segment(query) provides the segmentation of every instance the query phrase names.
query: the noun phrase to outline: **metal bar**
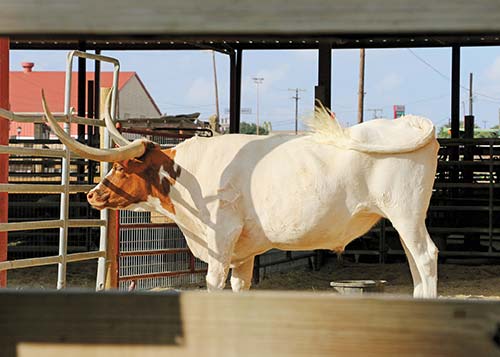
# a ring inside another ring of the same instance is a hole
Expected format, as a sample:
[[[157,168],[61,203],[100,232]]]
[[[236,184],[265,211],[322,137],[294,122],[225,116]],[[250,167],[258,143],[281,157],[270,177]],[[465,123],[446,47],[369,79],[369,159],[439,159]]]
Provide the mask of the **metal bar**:
[[[488,182],[480,183],[454,183],[436,182],[434,185],[435,188],[484,188],[488,188],[491,184],[495,188],[500,188],[500,183],[496,183],[492,184]]]
[[[61,256],[61,260],[58,264],[58,272],[57,289],[62,289],[66,287],[66,272],[67,264],[66,257],[67,253],[68,237],[69,204],[70,170],[70,150],[65,145],[66,151],[66,157],[62,159],[62,166],[61,185],[63,189],[61,196],[60,218],[62,221],[62,227],[60,227],[59,246],[59,255]],[[66,131],[70,134],[70,128],[69,124],[65,124]]]
[[[0,145],[0,153],[5,154],[16,155],[31,156],[42,157],[46,158],[47,157],[62,158],[65,154],[64,150],[54,149],[39,149],[19,147],[3,145]]]
[[[142,274],[126,276],[119,277],[119,281],[129,281],[133,280],[146,279],[164,277],[175,276],[189,274],[203,274],[207,272],[207,271],[208,270],[205,269],[201,270],[196,270],[193,272],[190,270],[180,271],[168,272],[156,273],[146,274]]]
[[[4,270],[8,270],[40,266],[47,265],[57,264],[61,262],[61,256],[49,256],[51,257],[32,258],[15,260],[0,262],[0,271]],[[106,252],[98,251],[90,252],[68,254],[66,258],[66,262],[75,262],[96,259],[104,256]]]
[[[94,93],[95,85],[93,80],[89,80],[87,83],[87,94],[88,92],[87,99],[88,97],[87,104],[87,116],[92,119],[96,115],[94,111],[95,105],[94,101],[95,97]],[[95,168],[97,164],[95,161],[88,159],[87,182],[90,184],[94,182]],[[95,138],[94,131],[100,130],[91,126],[87,126],[87,145],[91,147],[95,146],[94,142]]]
[[[14,260],[10,261],[0,262],[0,271],[15,269],[25,268],[32,267],[47,265],[57,264],[61,260],[59,256],[51,256],[49,257],[33,258]]]
[[[379,259],[379,263],[385,263],[385,259],[386,257],[385,253],[387,249],[386,242],[386,219],[382,217],[380,224],[380,243],[379,248],[380,254]]]
[[[314,257],[316,253],[312,253],[308,254],[304,254],[299,256],[295,256],[290,258],[285,258],[277,260],[272,262],[262,263],[259,262],[258,268],[263,268],[271,266],[276,265],[282,264],[290,262],[304,259],[312,257]]]
[[[69,200],[70,167],[70,150],[65,144],[64,147],[66,154],[64,158],[62,158],[61,185],[62,188],[60,200],[60,218],[63,224],[59,231],[59,254],[61,258],[60,262],[58,264],[58,270],[57,289],[62,289],[66,287],[66,276],[67,260],[66,262],[68,239]],[[66,65],[65,90],[65,98],[64,111],[66,115],[70,116],[71,112],[70,106],[71,102],[72,65],[72,51],[68,55]],[[64,130],[71,136],[71,128],[69,123],[64,123]]]
[[[86,109],[86,59],[82,57],[78,57],[78,70],[77,77],[78,75],[77,88],[77,110],[78,116],[85,117]],[[77,124],[77,140],[82,143],[86,142],[85,141],[85,126],[81,124]],[[78,179],[77,177],[78,183],[82,183],[83,179],[82,179],[85,173],[85,169],[81,162],[77,166]],[[78,46],[78,50],[84,52],[86,51],[85,41],[79,41]]]
[[[105,256],[105,252],[103,251],[91,251],[93,252],[88,252],[78,253],[68,254],[66,260],[68,263],[73,262],[89,260],[106,257]]]
[[[494,186],[493,167],[492,163],[494,158],[493,155],[493,147],[494,146],[490,145],[490,155],[489,160],[490,164],[489,169],[490,180],[489,191],[489,202],[488,209],[489,207],[488,228],[489,232],[488,233],[489,238],[488,251],[490,254],[493,250],[493,222],[494,216],[493,218],[494,205],[493,207],[494,201]]]
[[[484,207],[486,206],[456,206],[458,205],[442,206],[433,205],[429,207],[430,212],[431,211],[488,211],[491,209],[494,211],[500,211],[500,206]]]
[[[138,256],[158,255],[167,254],[173,254],[186,252],[190,252],[189,248],[171,248],[173,249],[152,250],[130,251],[122,252],[122,251],[117,254],[121,257]]]
[[[17,193],[42,193],[51,194],[60,193],[64,192],[64,188],[60,185],[48,184],[0,184],[0,192]],[[95,186],[91,185],[68,185],[68,193],[88,192],[90,190]]]
[[[45,123],[46,121],[43,116],[18,115],[8,110],[0,108],[0,117],[4,118],[8,120],[23,123]],[[70,115],[54,115],[54,116],[58,122],[65,123],[69,122],[72,123],[89,125],[105,127],[105,123],[104,120],[96,119],[91,119],[78,116]]]
[[[315,98],[320,100],[327,108],[331,108],[331,90],[332,58],[332,43],[329,41],[320,41],[318,48],[318,84],[316,90]]]
[[[500,258],[500,252],[482,252],[460,251],[439,251],[439,256],[444,257],[462,257],[475,258],[473,257],[480,258]],[[395,255],[405,255],[405,252],[403,250],[391,249],[386,254]]]
[[[452,64],[451,95],[451,138],[459,138],[460,122],[460,57],[461,51],[460,46],[452,46]]]
[[[378,255],[379,257],[383,255],[381,254],[386,254],[387,252],[382,253],[381,251],[377,250],[363,250],[347,249],[349,250],[345,250],[342,254],[353,255],[359,254],[360,255]]]
[[[185,139],[190,138],[196,135],[200,136],[209,137],[213,136],[212,130],[205,128],[160,128],[156,129],[144,128],[121,128],[119,132],[126,133],[132,133],[136,134],[157,136],[161,137],[180,138]]]
[[[154,228],[173,227],[178,226],[174,223],[130,223],[132,224],[126,223],[121,223],[120,226],[121,229],[127,229],[150,228]]]
[[[7,232],[28,230],[47,229],[60,228],[64,225],[61,220],[47,220],[43,221],[14,222],[10,223],[0,223],[0,232],[9,231]],[[106,221],[100,220],[78,219],[70,219],[68,222],[68,227],[73,228],[77,228],[100,227],[106,225]]]
[[[241,76],[242,68],[243,50],[239,49],[230,53],[230,95],[231,99],[230,106],[230,133],[239,133],[240,129],[241,111]]]
[[[68,223],[68,227],[71,228],[82,228],[97,227],[101,227],[106,225],[108,223],[104,220],[98,219],[70,219]]]
[[[45,221],[32,221],[26,222],[4,223],[0,223],[0,232],[7,232],[29,230],[45,229],[62,228],[63,222],[59,220],[47,220]]]

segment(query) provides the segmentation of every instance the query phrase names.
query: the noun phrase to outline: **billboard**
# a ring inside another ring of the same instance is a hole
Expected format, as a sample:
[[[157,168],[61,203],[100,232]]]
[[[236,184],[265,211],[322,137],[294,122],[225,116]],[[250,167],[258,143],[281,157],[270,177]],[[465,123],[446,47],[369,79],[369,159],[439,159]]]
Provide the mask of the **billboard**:
[[[403,105],[394,105],[393,108],[393,114],[394,112],[393,118],[395,119],[405,115],[405,106]]]

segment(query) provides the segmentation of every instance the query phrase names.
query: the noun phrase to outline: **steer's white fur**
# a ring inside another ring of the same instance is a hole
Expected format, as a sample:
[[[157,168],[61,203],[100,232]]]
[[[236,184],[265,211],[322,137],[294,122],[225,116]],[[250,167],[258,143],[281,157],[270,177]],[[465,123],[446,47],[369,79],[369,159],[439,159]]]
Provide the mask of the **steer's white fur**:
[[[227,135],[210,138],[193,138],[175,147],[175,162],[181,170],[169,194],[175,208],[175,216],[164,210],[157,198],[149,197],[147,201],[136,206],[148,210],[156,210],[173,218],[185,235],[188,244],[195,256],[208,263],[207,285],[210,290],[223,288],[229,268],[233,268],[231,284],[234,291],[250,288],[254,256],[273,248],[293,250],[327,249],[342,251],[347,244],[370,229],[381,217],[389,218],[400,235],[410,266],[414,282],[414,297],[435,297],[437,281],[437,250],[426,231],[425,220],[436,169],[438,144],[434,135],[434,127],[429,120],[414,116],[392,120],[375,120],[344,129],[323,109],[317,112],[312,124],[314,131],[310,136],[269,136]],[[168,180],[168,173],[159,171],[160,178]]]

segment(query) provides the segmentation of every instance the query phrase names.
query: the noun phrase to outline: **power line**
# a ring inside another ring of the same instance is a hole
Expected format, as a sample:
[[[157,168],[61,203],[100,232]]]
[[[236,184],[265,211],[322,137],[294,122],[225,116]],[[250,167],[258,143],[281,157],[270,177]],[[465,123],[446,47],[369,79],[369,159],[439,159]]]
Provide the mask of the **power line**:
[[[299,88],[294,88],[296,89],[288,89],[288,91],[294,91],[296,96],[290,97],[295,100],[295,135],[299,134],[298,133],[298,102],[300,98],[299,95],[299,90],[300,92],[304,92],[307,90]]]
[[[428,62],[424,59],[416,54],[414,51],[409,48],[407,48],[408,51],[419,60],[439,75],[449,81],[451,81],[450,77],[444,74],[433,66]],[[500,102],[500,98],[496,98],[483,93],[477,92],[476,90],[475,95],[476,95],[484,97],[496,102]],[[469,91],[470,88],[461,84],[458,86],[463,89]]]

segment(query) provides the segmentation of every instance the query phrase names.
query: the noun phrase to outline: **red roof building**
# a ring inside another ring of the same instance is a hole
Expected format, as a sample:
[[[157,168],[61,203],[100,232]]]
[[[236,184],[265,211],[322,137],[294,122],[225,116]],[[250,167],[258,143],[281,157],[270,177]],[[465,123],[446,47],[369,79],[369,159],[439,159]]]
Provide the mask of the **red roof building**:
[[[33,63],[23,63],[24,71],[10,71],[10,110],[19,115],[39,115],[43,113],[41,102],[41,90],[43,89],[50,109],[55,114],[64,114],[65,71],[32,71]],[[119,93],[118,114],[122,117],[160,117],[161,113],[158,107],[140,79],[136,72],[120,72],[118,88]],[[9,137],[14,138],[33,138],[35,131],[34,124],[11,122]],[[78,75],[75,71],[72,76],[71,107],[77,108],[77,97]],[[112,86],[113,72],[101,72],[101,88],[108,88]],[[87,81],[94,80],[94,72],[87,72]],[[72,125],[71,131],[72,135],[76,135],[76,125]]]

